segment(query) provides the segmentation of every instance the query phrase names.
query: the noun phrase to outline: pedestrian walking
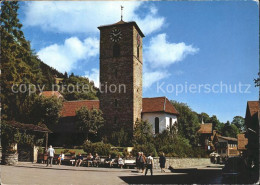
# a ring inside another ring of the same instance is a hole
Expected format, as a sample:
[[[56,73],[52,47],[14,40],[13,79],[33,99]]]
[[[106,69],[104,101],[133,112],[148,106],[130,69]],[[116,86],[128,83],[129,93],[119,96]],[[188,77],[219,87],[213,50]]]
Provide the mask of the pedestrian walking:
[[[55,151],[52,147],[52,145],[50,145],[47,151],[48,155],[47,166],[48,168],[49,163],[52,168],[52,166],[53,160],[55,152]]]
[[[137,156],[136,157],[136,167],[139,174],[141,167],[140,162],[141,152],[138,152]]]
[[[165,168],[166,158],[164,153],[162,152],[161,156],[160,156],[159,160],[161,171],[161,173],[166,171],[164,170]]]
[[[142,170],[142,174],[144,171],[146,161],[145,154],[144,156],[143,152],[141,152],[140,161],[140,166]]]
[[[152,154],[148,154],[150,155],[146,158],[146,166],[145,177],[147,175],[148,169],[150,169],[151,175],[152,177],[153,175],[153,166],[154,162],[153,159]]]

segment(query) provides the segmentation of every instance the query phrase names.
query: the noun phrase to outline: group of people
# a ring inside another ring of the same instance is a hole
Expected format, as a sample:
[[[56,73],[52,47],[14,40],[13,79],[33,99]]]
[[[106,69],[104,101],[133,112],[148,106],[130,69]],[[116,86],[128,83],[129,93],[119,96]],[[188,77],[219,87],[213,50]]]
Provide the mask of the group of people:
[[[136,158],[136,166],[139,173],[141,169],[143,174],[145,168],[146,166],[145,175],[146,177],[148,170],[150,170],[151,174],[152,175],[153,175],[153,171],[154,161],[151,153],[148,157],[145,156],[143,152],[138,152],[138,154]],[[86,160],[87,160],[87,166],[92,165],[92,166],[96,166],[98,167],[100,163],[100,156],[96,153],[94,157],[91,153],[89,153]],[[104,162],[111,167],[116,161],[120,168],[122,168],[124,164],[123,160],[119,154],[116,160],[111,157],[109,154],[108,158],[106,158]],[[52,166],[54,156],[55,152],[54,147],[53,149],[51,144],[47,151],[48,155],[47,166]],[[165,172],[165,166],[166,160],[165,155],[163,152],[159,159],[160,166],[161,170],[161,172]],[[75,166],[80,166],[83,161],[83,156],[79,152],[78,154],[75,158]],[[63,152],[62,151],[58,158],[58,164],[60,165],[62,161],[63,161],[65,156]]]
[[[143,152],[138,152],[138,154],[136,158],[136,166],[139,173],[141,169],[143,174],[145,168],[146,166],[145,175],[146,177],[148,170],[150,170],[151,174],[152,175],[153,175],[153,171],[154,161],[152,155],[153,154],[149,154],[149,155],[150,156],[146,157]]]
[[[120,155],[115,159],[112,158],[110,154],[105,160],[104,163],[110,167],[112,167],[116,162],[120,168],[123,168],[124,163],[122,158]],[[87,166],[94,166],[98,167],[101,161],[100,156],[96,153],[94,157],[91,153],[89,153],[86,158]],[[47,167],[50,165],[52,167],[55,151],[51,144],[47,151],[48,156],[47,161]],[[75,166],[77,167],[81,165],[84,159],[81,153],[77,153],[79,154],[73,157],[74,160],[75,158]],[[57,160],[59,166],[60,164],[61,166],[63,159],[64,161],[65,156],[63,152],[62,151]]]
[[[150,170],[151,174],[152,175],[153,175],[153,171],[154,161],[152,155],[153,154],[149,154],[149,155],[150,156],[146,157],[143,152],[138,152],[138,154],[136,158],[136,166],[139,173],[141,169],[142,170],[141,172],[143,173],[146,166],[145,175],[146,177],[148,170]],[[161,172],[165,172],[165,166],[166,160],[165,155],[163,152],[159,159],[160,166],[161,170]]]

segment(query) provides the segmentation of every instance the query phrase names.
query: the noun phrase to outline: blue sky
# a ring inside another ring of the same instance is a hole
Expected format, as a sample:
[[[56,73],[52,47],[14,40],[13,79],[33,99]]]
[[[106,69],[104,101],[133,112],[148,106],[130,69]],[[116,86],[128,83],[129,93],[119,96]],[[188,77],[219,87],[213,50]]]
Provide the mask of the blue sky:
[[[210,115],[216,115],[222,122],[231,121],[235,115],[245,116],[246,102],[250,100],[258,100],[258,89],[254,87],[253,79],[257,77],[259,66],[259,16],[257,3],[252,1],[232,1],[200,2],[183,1],[174,2],[170,1],[156,2],[56,2],[20,2],[19,18],[24,26],[23,30],[27,39],[31,41],[32,47],[42,60],[49,65],[61,71],[89,77],[98,85],[99,67],[99,31],[96,26],[115,23],[120,20],[120,5],[124,5],[124,21],[136,21],[146,36],[143,41],[144,62],[143,71],[143,97],[165,96],[173,100],[186,103],[196,112],[205,112]],[[197,91],[177,92],[176,88],[185,88],[185,84],[189,88],[194,85]],[[235,92],[229,90],[220,92],[220,84],[225,84],[233,90],[237,88]],[[239,92],[238,83],[243,84]],[[200,93],[197,89],[201,85]],[[210,92],[205,88],[210,87]]]

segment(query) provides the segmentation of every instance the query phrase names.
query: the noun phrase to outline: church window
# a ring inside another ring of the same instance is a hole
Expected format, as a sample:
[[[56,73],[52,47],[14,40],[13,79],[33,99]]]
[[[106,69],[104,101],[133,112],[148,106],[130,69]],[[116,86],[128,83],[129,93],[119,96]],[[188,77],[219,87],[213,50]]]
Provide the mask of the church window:
[[[115,78],[117,78],[118,72],[116,68],[115,71]]]
[[[158,134],[159,132],[159,118],[157,116],[155,119],[155,134]]]
[[[118,107],[118,99],[115,99],[115,103],[114,101],[115,104],[115,107]]]
[[[113,49],[113,57],[119,57],[120,55],[120,46],[118,44],[114,44]]]
[[[117,117],[115,115],[114,120],[114,124],[117,124]]]
[[[139,60],[139,45],[137,48],[137,57]]]
[[[172,118],[170,118],[170,133],[172,130]]]

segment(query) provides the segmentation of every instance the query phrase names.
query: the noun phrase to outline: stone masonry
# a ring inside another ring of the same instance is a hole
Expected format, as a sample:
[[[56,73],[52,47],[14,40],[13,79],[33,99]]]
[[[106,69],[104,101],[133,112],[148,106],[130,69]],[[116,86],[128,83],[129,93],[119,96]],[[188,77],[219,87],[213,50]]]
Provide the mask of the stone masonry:
[[[100,101],[100,109],[102,110],[105,121],[105,131],[109,136],[113,131],[117,131],[123,128],[132,136],[135,120],[141,120],[142,100],[142,37],[143,35],[137,25],[133,22],[127,23],[120,20],[120,24],[117,24],[99,27],[100,31],[100,82],[101,86]],[[116,27],[122,32],[122,39],[116,43],[110,39],[110,32]],[[116,57],[113,56],[113,48],[114,44],[118,44],[120,51],[120,56]],[[137,34],[141,35],[140,36],[139,57],[137,57]],[[117,88],[116,92],[110,92],[114,91],[115,87]]]

